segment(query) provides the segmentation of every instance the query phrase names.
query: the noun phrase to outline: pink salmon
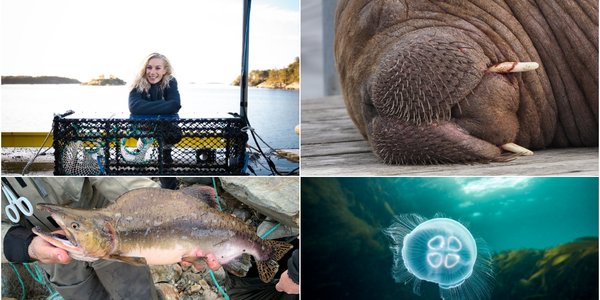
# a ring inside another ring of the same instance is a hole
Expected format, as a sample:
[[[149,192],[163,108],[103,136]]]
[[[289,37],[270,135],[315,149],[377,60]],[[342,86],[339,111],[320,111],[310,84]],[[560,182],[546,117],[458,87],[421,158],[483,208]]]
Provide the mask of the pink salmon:
[[[65,232],[66,236],[41,232],[39,228],[33,230],[36,234],[55,246],[66,250],[75,259],[89,261],[100,259],[116,260],[136,264],[162,265],[176,263],[182,261],[197,262],[199,256],[214,259],[225,268],[229,265],[234,266],[244,256],[251,255],[256,261],[260,279],[264,282],[271,282],[278,269],[278,261],[293,247],[291,244],[273,240],[263,240],[257,236],[255,228],[232,216],[216,209],[197,199],[176,191],[153,188],[144,188],[126,192],[107,208],[87,210],[69,208],[51,204],[37,204],[38,209],[49,211],[53,218]]]

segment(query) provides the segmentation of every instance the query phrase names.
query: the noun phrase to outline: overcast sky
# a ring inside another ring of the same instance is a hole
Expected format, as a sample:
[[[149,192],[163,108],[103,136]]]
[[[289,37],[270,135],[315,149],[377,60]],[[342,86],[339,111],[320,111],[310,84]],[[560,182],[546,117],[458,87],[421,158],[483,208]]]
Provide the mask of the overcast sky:
[[[163,1],[151,0],[116,0],[94,1],[68,0],[1,0],[1,75],[52,75],[68,77],[86,81],[101,74],[118,76],[128,82],[132,80],[145,56],[153,52],[160,52],[170,59],[179,82],[208,83],[212,82],[229,83],[241,72],[242,19],[243,0],[190,1],[186,0]],[[249,69],[284,68],[300,55],[300,25],[299,0],[252,0]]]

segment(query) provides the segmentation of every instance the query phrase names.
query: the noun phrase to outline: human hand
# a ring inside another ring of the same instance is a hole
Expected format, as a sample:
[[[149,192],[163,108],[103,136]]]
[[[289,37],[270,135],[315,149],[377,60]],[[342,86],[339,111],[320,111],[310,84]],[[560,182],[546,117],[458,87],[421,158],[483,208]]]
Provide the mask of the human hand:
[[[46,264],[69,264],[72,260],[67,251],[63,249],[55,247],[38,236],[35,236],[32,241],[28,248],[28,253],[31,258],[39,261]],[[59,233],[64,234],[64,231],[58,231],[54,233]]]
[[[288,275],[288,271],[286,270],[287,271],[283,272],[277,284],[276,285],[276,290],[280,292],[284,292],[288,294],[299,294],[299,285],[294,282],[293,281]]]
[[[211,269],[215,271],[219,270],[221,267],[213,253],[205,253],[198,251],[194,254],[197,256],[184,257],[180,263],[182,267],[186,268],[193,265],[196,270],[201,271],[207,266]]]

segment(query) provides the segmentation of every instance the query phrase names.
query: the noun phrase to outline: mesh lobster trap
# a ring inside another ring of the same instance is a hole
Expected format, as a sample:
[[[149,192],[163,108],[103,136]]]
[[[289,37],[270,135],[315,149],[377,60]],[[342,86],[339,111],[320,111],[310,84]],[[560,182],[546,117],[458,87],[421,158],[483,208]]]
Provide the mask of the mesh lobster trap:
[[[241,118],[197,119],[157,120],[103,119],[76,119],[55,117],[53,123],[55,158],[54,175],[199,175],[240,174],[244,171],[247,160],[245,150],[248,136],[244,129],[245,124]]]

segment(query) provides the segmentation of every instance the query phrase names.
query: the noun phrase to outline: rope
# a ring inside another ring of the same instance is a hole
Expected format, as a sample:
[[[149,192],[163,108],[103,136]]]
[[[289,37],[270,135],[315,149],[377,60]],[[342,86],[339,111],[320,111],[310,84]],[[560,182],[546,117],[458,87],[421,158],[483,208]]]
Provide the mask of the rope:
[[[229,296],[228,296],[224,290],[219,284],[216,278],[212,269],[208,268],[210,275],[218,290],[223,296],[226,300],[230,300]]]
[[[229,296],[227,294],[224,290],[219,284],[214,274],[213,270],[209,267],[208,266],[209,273],[216,287],[226,300],[230,300]],[[219,209],[222,213],[223,210],[221,206],[217,189],[215,177],[212,177],[213,186],[216,194],[216,198],[218,205]]]
[[[34,265],[35,271],[35,273],[30,269],[29,264],[23,264],[26,269],[35,281],[41,284],[43,284],[43,276],[39,270],[36,265]]]
[[[223,210],[220,203],[218,192],[215,179],[216,178],[212,177],[213,186],[216,194],[216,198],[218,206],[220,211],[224,211]]]
[[[24,267],[35,281],[43,285],[48,291],[49,295],[47,300],[62,300],[64,299],[58,292],[54,291],[44,279],[44,276],[37,262],[31,263],[33,266],[33,271],[29,265],[31,264],[24,263],[22,264]],[[23,279],[13,263],[9,261],[9,264],[15,273],[20,284],[22,292],[21,296],[21,300],[25,300],[26,291],[26,287]]]
[[[64,299],[61,295],[52,288],[44,279],[44,274],[39,265],[37,262],[33,262],[35,263],[27,264],[23,264],[26,269],[33,279],[37,282],[43,285],[47,289],[49,294],[50,294],[47,299],[48,300],[60,300]],[[30,269],[29,265],[33,265],[34,272]]]
[[[100,174],[103,175],[105,175],[106,174],[104,168],[102,164],[102,156],[97,156],[96,159],[97,157],[97,162],[100,170]]]
[[[268,231],[263,235],[262,234],[261,239],[264,239],[278,228],[281,224],[282,223],[278,223],[275,225]]]
[[[254,141],[260,153],[265,159],[267,162],[272,175],[282,175],[277,169],[275,165],[271,159],[264,153],[259,144],[256,137],[259,134],[256,134],[254,129],[251,126],[249,120],[247,116],[246,108],[244,106],[244,120],[248,126],[244,127],[246,131],[249,130]],[[270,147],[268,144],[266,145]]]
[[[24,300],[25,298],[26,288],[25,290],[25,285],[18,271],[12,262],[10,262],[9,265],[10,265],[17,276],[19,282],[21,287],[22,292],[21,296],[21,300]]]

